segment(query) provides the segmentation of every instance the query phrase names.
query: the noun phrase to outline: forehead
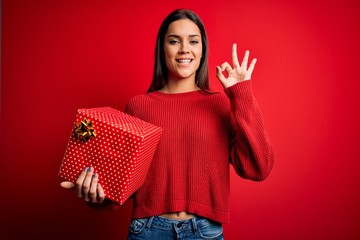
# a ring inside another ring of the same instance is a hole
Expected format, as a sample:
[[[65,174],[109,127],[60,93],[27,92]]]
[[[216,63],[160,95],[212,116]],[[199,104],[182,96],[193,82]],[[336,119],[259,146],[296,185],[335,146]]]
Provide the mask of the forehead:
[[[167,30],[166,35],[175,35],[182,36],[197,35],[201,36],[200,30],[196,24],[192,21],[188,19],[181,19],[173,22],[169,25]]]

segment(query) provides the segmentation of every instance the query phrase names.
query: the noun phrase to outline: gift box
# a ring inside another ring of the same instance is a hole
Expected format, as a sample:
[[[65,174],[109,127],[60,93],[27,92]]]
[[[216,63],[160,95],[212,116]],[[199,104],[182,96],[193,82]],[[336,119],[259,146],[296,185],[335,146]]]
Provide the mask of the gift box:
[[[161,128],[125,113],[109,107],[103,107],[99,108],[94,108],[78,109],[76,119],[64,156],[59,172],[59,176],[74,183],[85,167],[92,166],[98,175],[98,180],[105,192],[106,198],[118,203],[122,204],[143,184],[162,132]]]

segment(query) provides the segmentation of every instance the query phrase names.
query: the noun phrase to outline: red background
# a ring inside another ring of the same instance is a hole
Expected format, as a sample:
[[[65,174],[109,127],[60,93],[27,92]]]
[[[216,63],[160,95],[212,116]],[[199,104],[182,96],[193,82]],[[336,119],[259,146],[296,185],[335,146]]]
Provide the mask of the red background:
[[[132,1],[48,0],[2,0],[1,158],[0,173],[1,209],[0,226],[2,239],[32,238],[37,239],[126,239],[132,202],[127,203],[118,211],[101,213],[88,209],[71,191],[60,188],[57,174],[66,146],[76,109],[83,107],[111,106],[122,110],[128,97],[147,91],[152,75],[154,45],[158,27],[165,16],[177,7],[191,8],[200,15],[207,28],[210,46],[210,73],[213,90],[222,90],[215,76],[215,66],[231,59],[231,43],[237,42],[240,56],[248,48],[258,60],[253,77],[254,91],[260,105],[267,129],[276,151],[276,164],[267,181],[257,183],[238,178],[232,169],[231,223],[224,226],[225,239],[360,239],[359,223],[360,203],[358,180],[359,164],[359,66],[359,6],[355,0],[321,1],[240,1],[176,0]]]

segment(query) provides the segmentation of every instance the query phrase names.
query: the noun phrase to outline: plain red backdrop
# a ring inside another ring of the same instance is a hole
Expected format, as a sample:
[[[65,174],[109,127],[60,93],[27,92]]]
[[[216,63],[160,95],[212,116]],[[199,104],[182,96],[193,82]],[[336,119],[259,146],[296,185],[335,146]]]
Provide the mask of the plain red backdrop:
[[[211,83],[214,90],[223,91],[215,76],[215,66],[231,59],[231,43],[237,42],[240,57],[247,48],[258,60],[252,80],[255,94],[261,107],[266,126],[276,151],[276,164],[268,179],[259,183],[240,179],[232,169],[231,223],[224,225],[225,239],[360,239],[358,172],[360,168],[359,150],[359,93],[360,87],[358,70],[360,9],[357,1],[344,0],[330,1],[254,1],[163,0],[145,1],[37,0],[6,0],[2,2],[1,123],[1,201],[0,234],[2,239],[126,239],[132,203],[128,202],[117,211],[101,213],[87,208],[72,192],[60,188],[57,175],[71,129],[76,109],[84,107],[111,106],[122,110],[128,98],[145,92],[151,81],[155,40],[158,27],[165,16],[176,8],[190,8],[201,16],[207,29],[210,46],[210,67]]]

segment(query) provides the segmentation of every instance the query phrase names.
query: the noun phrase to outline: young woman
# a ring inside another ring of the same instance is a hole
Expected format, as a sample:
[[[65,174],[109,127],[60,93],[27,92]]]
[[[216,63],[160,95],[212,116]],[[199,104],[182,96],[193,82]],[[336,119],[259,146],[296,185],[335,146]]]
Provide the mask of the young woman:
[[[131,98],[127,103],[126,112],[163,128],[163,133],[145,182],[133,197],[133,211],[129,234],[129,239],[223,239],[222,223],[229,222],[230,162],[240,177],[258,181],[265,179],[273,167],[274,155],[269,139],[265,131],[261,114],[253,94],[250,79],[256,63],[254,58],[248,67],[249,51],[246,51],[241,64],[239,63],[235,43],[232,48],[232,66],[226,62],[217,67],[217,77],[223,85],[225,93],[211,92],[209,88],[208,67],[208,44],[204,25],[196,14],[188,10],[175,10],[163,21],[157,37],[155,63],[153,80],[148,93]],[[81,173],[74,187],[78,196],[94,203],[101,203],[105,197],[94,169],[88,168]],[[62,186],[69,188],[73,187],[71,183],[63,182]]]

